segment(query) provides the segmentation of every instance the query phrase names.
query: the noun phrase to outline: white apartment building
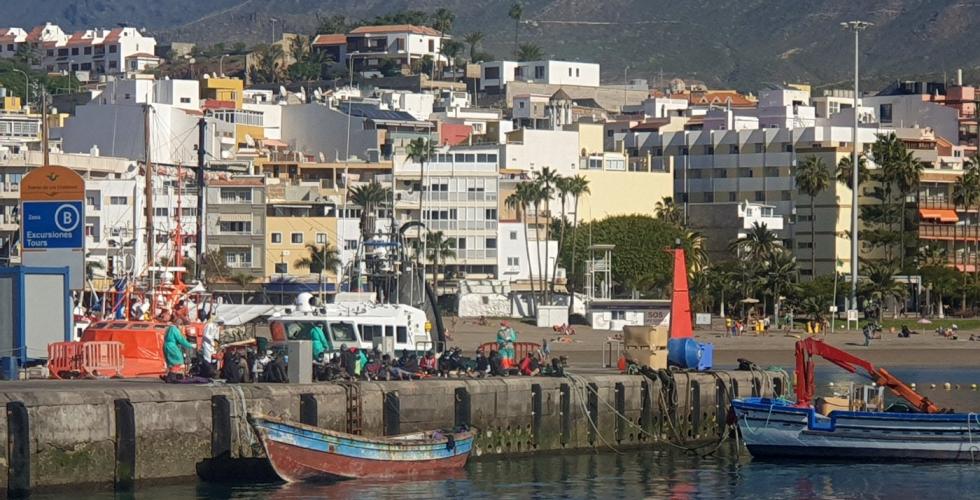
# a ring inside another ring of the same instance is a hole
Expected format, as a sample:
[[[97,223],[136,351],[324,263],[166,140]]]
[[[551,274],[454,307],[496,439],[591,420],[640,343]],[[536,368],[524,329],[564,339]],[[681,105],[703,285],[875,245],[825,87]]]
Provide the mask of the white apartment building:
[[[435,96],[430,93],[417,93],[404,91],[388,90],[382,90],[378,92],[380,101],[381,108],[386,109],[405,112],[411,115],[417,120],[423,121],[428,120],[433,111],[435,100]]]
[[[765,225],[770,231],[782,231],[784,228],[784,220],[783,216],[777,213],[775,205],[769,205],[744,201],[737,206],[740,223],[740,230],[737,235],[738,239],[744,237],[756,224],[761,225]]]
[[[47,23],[29,31],[19,28],[0,28],[0,58],[11,58],[26,49],[31,50],[36,58],[33,67],[48,72],[73,72],[79,76],[88,75],[93,80],[103,75],[113,75],[145,70],[160,63],[154,54],[157,40],[142,35],[135,27],[120,27],[109,30],[101,29],[91,29],[68,34],[55,24]]]
[[[204,146],[211,159],[231,159],[234,155],[237,144],[235,124],[203,116],[200,110],[198,82],[191,80],[166,80],[122,79],[111,82],[104,91],[91,102],[77,107],[75,116],[69,119],[63,128],[52,130],[52,136],[62,138],[64,151],[72,153],[86,153],[96,148],[104,155],[139,160],[145,159],[144,125],[148,120],[150,131],[150,158],[155,164],[176,165],[197,165],[198,120],[204,117],[207,122],[208,143]]]
[[[93,278],[101,278],[113,275],[122,276],[128,273],[140,273],[145,267],[145,241],[142,237],[142,228],[146,227],[145,220],[136,218],[143,216],[142,208],[144,204],[142,183],[134,177],[125,179],[90,179],[86,181],[85,244],[87,259],[101,264],[102,269],[93,272]]]
[[[555,262],[558,258],[558,242],[555,240],[545,241],[543,232],[538,236],[532,228],[528,228],[528,233],[525,239],[524,223],[517,221],[500,221],[498,235],[499,249],[497,259],[498,279],[505,282],[526,281],[544,276],[547,282],[553,275]],[[530,241],[530,262],[528,258],[528,241]],[[559,269],[559,278],[563,278],[563,270]],[[541,264],[545,269],[539,269],[539,259]]]
[[[444,34],[430,27],[409,25],[384,25],[380,26],[361,26],[349,32],[343,40],[331,39],[332,43],[343,46],[343,56],[348,61],[352,58],[355,71],[366,71],[377,70],[385,60],[393,60],[404,68],[410,67],[412,63],[427,57],[443,63],[447,60],[441,53],[441,47],[444,40],[449,39]]]
[[[547,60],[518,62],[508,61],[493,61],[481,63],[481,77],[480,90],[484,92],[496,93],[500,92],[512,81],[553,85],[563,85],[589,87],[600,87],[600,65],[595,63]]]
[[[816,109],[810,105],[810,92],[792,88],[760,91],[756,112],[758,117],[759,128],[793,128],[814,127],[816,118]]]
[[[910,95],[898,95],[866,96],[862,97],[862,104],[872,110],[881,127],[898,128],[931,128],[937,136],[941,137],[954,145],[958,145],[960,141],[959,120],[959,111],[954,107],[932,102],[925,101],[920,93]]]
[[[41,118],[39,115],[20,113],[12,113],[0,111],[0,147],[10,152],[16,153],[20,151],[28,148],[31,143],[37,145],[41,138]]]
[[[446,261],[447,271],[456,271],[458,275],[477,278],[493,276],[496,272],[498,248],[498,207],[500,151],[498,145],[479,145],[475,146],[457,146],[439,151],[431,161],[425,164],[425,178],[420,180],[420,164],[396,159],[394,165],[396,186],[395,199],[396,219],[399,225],[411,220],[418,220],[420,186],[424,186],[422,220],[429,231],[442,231],[446,237],[455,243],[456,257]],[[416,232],[408,230],[407,237],[414,238]]]

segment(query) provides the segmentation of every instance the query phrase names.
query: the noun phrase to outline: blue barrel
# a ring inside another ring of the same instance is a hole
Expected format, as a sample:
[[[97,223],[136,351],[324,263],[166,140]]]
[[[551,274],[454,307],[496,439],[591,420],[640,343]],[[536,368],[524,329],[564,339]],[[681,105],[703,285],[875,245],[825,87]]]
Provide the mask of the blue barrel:
[[[684,369],[703,370],[711,368],[713,355],[713,346],[710,344],[702,344],[691,338],[681,338],[668,340],[668,361],[670,365],[677,366]]]

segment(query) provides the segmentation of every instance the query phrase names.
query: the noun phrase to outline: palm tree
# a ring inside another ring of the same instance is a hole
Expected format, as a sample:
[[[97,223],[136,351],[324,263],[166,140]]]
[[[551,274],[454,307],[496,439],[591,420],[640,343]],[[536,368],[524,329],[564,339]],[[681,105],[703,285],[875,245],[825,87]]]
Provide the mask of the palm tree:
[[[566,205],[570,186],[572,181],[571,177],[558,176],[555,182],[555,190],[557,191],[561,205],[561,210],[559,232],[558,250],[553,267],[551,288],[553,292],[557,282],[557,269],[564,246],[564,242],[567,223],[566,216]]]
[[[363,184],[352,188],[350,194],[351,201],[362,209],[361,211],[359,224],[362,242],[369,240],[374,234],[375,230],[376,212],[377,208],[384,205],[390,199],[391,195],[390,189],[384,187],[376,181],[373,181],[368,184]]]
[[[308,256],[300,259],[295,262],[296,267],[309,269],[311,273],[318,273],[318,280],[319,288],[322,293],[323,272],[328,269],[335,269],[342,265],[338,250],[326,242],[321,246],[308,242],[305,246],[308,252]],[[321,302],[324,297],[321,296]]]
[[[253,282],[256,278],[252,275],[242,272],[236,272],[229,277],[230,280],[238,285],[239,285],[240,300],[243,305],[245,302],[245,297],[246,289],[247,285]]]
[[[911,151],[905,150],[901,156],[896,160],[896,170],[895,174],[897,188],[901,196],[900,217],[901,224],[900,229],[900,265],[899,269],[904,272],[905,268],[904,264],[906,251],[905,241],[906,227],[906,217],[907,199],[910,193],[917,189],[924,166],[914,155]]]
[[[438,8],[433,15],[432,27],[444,35],[451,31],[455,20],[455,14],[447,8]],[[443,55],[447,53],[447,44],[451,42],[455,43],[454,49],[457,54],[461,47],[458,43],[451,40],[447,40],[440,43],[436,61],[433,65],[433,73],[436,73],[436,68],[440,67],[440,63]],[[449,56],[450,65],[454,56]]]
[[[570,270],[569,274],[570,278],[569,283],[571,284],[575,276],[576,252],[576,243],[578,220],[578,209],[580,197],[586,194],[591,194],[589,186],[589,180],[581,175],[577,175],[571,178],[568,188],[570,194],[573,198],[573,212],[572,241],[571,246],[572,250]],[[569,287],[569,315],[573,314],[575,287]]]
[[[519,46],[517,54],[517,59],[522,62],[527,61],[535,61],[543,59],[543,50],[538,46],[531,43],[526,43]]]
[[[773,253],[781,248],[778,239],[774,233],[770,231],[765,223],[761,223],[756,222],[747,234],[731,243],[730,248],[736,255],[741,260],[753,261],[758,263],[767,261]]]
[[[476,58],[478,45],[481,43],[485,36],[482,32],[477,31],[468,34],[464,36],[464,40],[469,46],[469,58],[471,63],[474,63]]]
[[[451,258],[456,256],[454,241],[445,237],[443,231],[427,232],[426,241],[426,249],[427,257],[433,264],[433,287],[438,295],[438,274],[440,261],[444,264],[447,258]]]
[[[441,53],[447,57],[447,62],[451,74],[455,77],[454,69],[456,60],[462,52],[464,48],[463,44],[455,40],[447,40],[440,46]]]
[[[515,57],[518,56],[519,52],[518,38],[519,28],[523,15],[523,5],[521,1],[517,1],[513,3],[508,12],[508,16],[515,21],[514,44],[514,51]]]
[[[952,197],[954,208],[961,207],[965,210],[974,205],[980,201],[980,170],[971,165],[955,182],[953,186]],[[965,244],[962,263],[963,263],[962,275],[963,281],[963,308],[965,308],[966,294],[966,279],[968,259],[968,244],[966,238],[964,238]],[[953,227],[953,261],[955,267],[957,263],[956,255],[957,253],[956,244],[956,226]],[[966,230],[966,226],[964,226],[964,233]]]
[[[792,294],[799,290],[799,286],[796,281],[798,274],[797,262],[792,253],[784,249],[785,250],[775,252],[766,263],[767,288],[772,290],[774,308],[773,310],[777,327],[779,323],[780,303],[780,295],[783,293]]]
[[[664,196],[661,201],[656,202],[654,209],[654,213],[655,217],[678,227],[683,227],[683,216],[679,208],[674,201],[673,196]]]
[[[797,170],[795,174],[796,183],[799,191],[809,196],[810,200],[811,268],[811,279],[816,278],[816,259],[815,228],[816,224],[815,209],[815,197],[823,191],[829,188],[831,180],[829,171],[820,157],[812,156],[807,157]]]
[[[853,189],[853,174],[852,165],[853,161],[851,156],[845,156],[840,159],[837,166],[836,178],[837,182],[846,185],[848,188]],[[867,157],[863,154],[858,157],[858,168],[859,184],[864,182],[868,177]]]
[[[696,231],[686,230],[684,236],[686,243],[686,247],[690,250],[687,256],[688,275],[692,276],[703,273],[709,266],[709,259],[706,248],[707,244],[706,237],[701,233]]]
[[[549,264],[550,256],[549,244],[550,240],[551,216],[550,203],[553,197],[556,185],[560,176],[557,171],[549,167],[543,167],[541,170],[535,173],[535,181],[539,186],[541,201],[547,211],[547,216],[545,228],[545,263],[542,286],[545,293],[545,303],[550,305],[552,287],[544,288],[544,283],[548,281],[547,270]]]
[[[529,278],[531,289],[532,303],[535,295],[534,280],[530,275],[531,264],[529,235],[527,225],[527,210],[536,195],[533,184],[526,182],[521,182],[516,187],[515,191],[510,194],[505,200],[505,206],[516,211],[524,231],[525,240],[529,273]],[[532,314],[534,306],[530,307]]]
[[[877,172],[878,181],[881,185],[881,198],[883,207],[884,223],[889,229],[894,223],[894,214],[892,208],[893,190],[898,178],[899,163],[905,151],[905,146],[897,137],[895,133],[880,136],[872,146],[872,158],[879,168]],[[887,246],[887,258],[890,259],[892,246]]]
[[[432,157],[435,153],[435,147],[430,140],[420,137],[410,141],[406,149],[407,160],[413,161],[420,164],[419,216],[419,221],[424,224],[423,209],[425,189],[425,163],[429,162]],[[416,239],[421,243],[421,233],[422,227],[418,225]]]
[[[862,264],[865,294],[873,301],[883,307],[888,298],[896,301],[894,312],[894,318],[898,316],[898,301],[906,296],[908,290],[904,283],[897,282],[894,278],[897,270],[893,263],[886,261],[872,261]]]

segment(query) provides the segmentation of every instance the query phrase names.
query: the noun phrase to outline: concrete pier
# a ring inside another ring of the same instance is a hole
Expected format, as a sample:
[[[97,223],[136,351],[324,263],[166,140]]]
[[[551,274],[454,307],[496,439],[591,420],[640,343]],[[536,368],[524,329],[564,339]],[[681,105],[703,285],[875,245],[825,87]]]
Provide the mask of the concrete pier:
[[[714,441],[727,432],[726,419],[730,398],[753,395],[783,396],[788,382],[780,372],[733,371],[708,373],[675,373],[670,377],[649,377],[638,375],[606,375],[433,380],[394,382],[360,382],[355,390],[342,384],[170,385],[148,381],[11,382],[0,385],[0,398],[6,405],[6,417],[0,420],[0,431],[8,437],[8,446],[0,448],[8,474],[0,474],[3,489],[10,494],[89,483],[127,488],[140,481],[200,476],[212,478],[265,466],[261,450],[245,419],[247,412],[264,413],[342,431],[352,425],[373,436],[449,427],[465,423],[479,430],[474,457],[599,448],[624,448],[671,443],[692,444]]]

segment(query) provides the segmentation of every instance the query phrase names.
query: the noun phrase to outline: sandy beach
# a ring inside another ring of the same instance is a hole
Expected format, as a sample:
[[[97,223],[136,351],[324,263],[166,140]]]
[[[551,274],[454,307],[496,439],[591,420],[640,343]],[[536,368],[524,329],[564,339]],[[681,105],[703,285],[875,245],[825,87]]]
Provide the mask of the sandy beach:
[[[849,351],[880,366],[949,367],[980,367],[980,341],[968,341],[972,332],[960,332],[957,340],[944,339],[932,331],[921,331],[909,338],[899,338],[894,334],[883,332],[881,340],[873,340],[870,347],[865,347],[862,332],[839,331],[832,334],[818,336],[831,344]],[[763,336],[748,334],[737,337],[726,336],[722,331],[698,330],[694,334],[699,341],[715,344],[715,366],[721,368],[733,368],[739,358],[747,359],[762,367],[773,366],[791,367],[795,358],[794,344],[806,334],[798,330],[788,335],[781,332]],[[553,355],[567,356],[572,365],[590,369],[601,367],[603,345],[619,332],[609,330],[595,330],[583,325],[575,325],[575,335],[566,338],[571,342],[564,342],[549,328],[541,328],[516,320],[507,320],[518,332],[520,341],[541,342],[548,339]],[[476,320],[447,317],[444,324],[452,337],[449,345],[456,345],[471,353],[481,343],[493,341],[501,319],[487,319],[487,325],[479,325]]]

